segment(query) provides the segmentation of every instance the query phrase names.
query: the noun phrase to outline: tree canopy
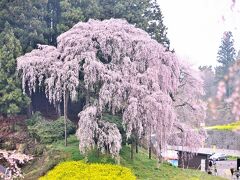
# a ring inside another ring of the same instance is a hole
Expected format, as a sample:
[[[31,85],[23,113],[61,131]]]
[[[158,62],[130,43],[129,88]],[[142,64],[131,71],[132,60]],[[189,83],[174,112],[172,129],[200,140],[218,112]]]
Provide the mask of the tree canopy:
[[[35,48],[38,43],[43,44],[56,45],[57,41],[57,36],[71,28],[75,24],[80,21],[88,21],[90,18],[104,20],[102,19],[119,18],[125,19],[130,23],[147,31],[155,39],[169,49],[170,43],[167,34],[167,29],[163,22],[163,16],[159,6],[156,0],[143,0],[145,1],[133,0],[128,1],[122,0],[118,1],[100,0],[72,0],[74,1],[66,0],[46,0],[34,1],[28,0],[23,2],[21,1],[10,1],[4,0],[0,2],[0,32],[3,31],[4,24],[7,22],[12,26],[15,36],[20,40],[23,52],[27,52]]]
[[[157,139],[160,149],[166,147],[167,142],[174,129],[174,125],[177,121],[173,100],[178,88],[180,73],[180,69],[178,58],[155,40],[154,40],[144,31],[129,24],[125,20],[111,19],[102,21],[90,20],[86,23],[80,22],[68,31],[60,35],[57,39],[58,43],[56,48],[52,46],[43,45],[39,45],[39,48],[18,58],[18,70],[22,72],[22,80],[23,88],[28,87],[30,91],[35,91],[37,85],[44,85],[46,88],[46,96],[54,103],[61,101],[65,91],[69,92],[72,98],[76,95],[78,86],[83,83],[81,87],[86,89],[92,97],[85,107],[80,113],[79,127],[77,134],[80,141],[80,151],[84,152],[91,147],[97,145],[98,148],[104,151],[107,150],[114,155],[118,154],[121,147],[121,136],[117,128],[114,124],[103,121],[102,116],[103,112],[122,112],[123,124],[129,137],[134,133],[140,138],[144,136],[147,137],[152,133],[156,134]],[[83,73],[83,79],[79,78],[81,73]]]
[[[74,1],[66,0],[47,0],[33,1],[27,0],[23,2],[18,0],[16,1],[10,1],[4,0],[0,2],[0,33],[4,31],[5,24],[8,23],[16,39],[20,41],[21,51],[18,56],[24,53],[30,52],[32,49],[37,48],[37,44],[46,44],[56,46],[57,44],[57,37],[62,33],[70,29],[75,24],[80,21],[87,21],[92,18],[101,20],[105,19],[116,18],[126,19],[129,23],[133,24],[137,27],[141,28],[148,32],[151,36],[164,45],[169,51],[170,47],[170,42],[167,36],[167,29],[163,21],[163,16],[159,5],[156,0],[146,0],[142,1],[134,0],[127,1],[119,0],[121,1],[98,0],[72,0]],[[18,106],[21,111],[25,109],[24,101],[22,106]],[[1,53],[6,54],[3,49]],[[18,110],[14,112],[20,111]]]

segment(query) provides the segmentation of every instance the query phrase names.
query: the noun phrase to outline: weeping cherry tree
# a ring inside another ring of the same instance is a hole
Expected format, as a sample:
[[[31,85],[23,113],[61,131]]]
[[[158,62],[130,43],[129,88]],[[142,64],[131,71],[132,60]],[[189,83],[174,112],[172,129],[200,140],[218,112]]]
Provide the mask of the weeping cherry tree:
[[[85,107],[79,114],[79,118],[78,129],[76,134],[79,140],[79,150],[84,153],[91,148],[96,147],[103,152],[109,152],[114,156],[118,156],[121,146],[121,135],[115,124],[104,121],[102,117],[104,112],[110,112],[114,114],[121,112],[122,116],[122,122],[128,138],[134,135],[140,138],[146,137],[149,143],[152,132],[156,135],[158,149],[162,149],[166,148],[167,143],[174,130],[174,125],[177,120],[177,115],[175,109],[174,96],[176,95],[179,84],[179,79],[180,73],[179,62],[176,55],[166,50],[163,46],[153,39],[144,31],[129,24],[124,20],[114,19],[101,21],[95,20],[90,20],[86,23],[80,22],[68,31],[60,35],[57,39],[57,47],[40,45],[39,48],[19,58],[18,59],[18,70],[22,73],[23,89],[28,87],[30,91],[34,91],[38,85],[46,87],[46,95],[51,102],[56,103],[63,99],[64,94],[69,93],[71,99],[76,95],[79,84],[83,83],[89,97]],[[83,79],[79,78],[80,74],[84,75]],[[160,157],[161,150],[157,151]]]

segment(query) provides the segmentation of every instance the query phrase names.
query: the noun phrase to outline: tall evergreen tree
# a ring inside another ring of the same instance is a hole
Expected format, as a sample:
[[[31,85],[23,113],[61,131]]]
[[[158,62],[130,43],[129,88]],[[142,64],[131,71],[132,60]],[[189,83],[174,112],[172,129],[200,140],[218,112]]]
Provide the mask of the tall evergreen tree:
[[[24,52],[30,51],[31,49],[35,48],[37,43],[45,44],[47,41],[46,37],[49,32],[47,28],[46,22],[47,2],[46,0],[14,0],[8,1],[10,0],[0,0],[0,32],[4,31],[4,26],[7,21],[11,26],[16,38],[20,40],[23,51]]]
[[[221,42],[218,53],[217,60],[221,65],[224,68],[225,72],[229,69],[227,68],[232,65],[235,61],[236,52],[234,48],[234,41],[233,37],[232,32],[228,31],[229,32],[225,32]]]
[[[46,19],[47,25],[49,31],[48,38],[48,44],[54,45],[55,44],[56,46],[56,39],[58,34],[57,31],[57,24],[59,23],[60,15],[60,4],[59,0],[48,0],[47,5]]]
[[[156,0],[141,0],[143,1],[135,0],[93,0],[90,2],[94,1],[95,7],[91,14],[89,12],[89,8],[93,9],[93,5],[89,4],[83,2],[87,0],[83,0],[81,4],[86,6],[82,9],[86,21],[91,18],[96,18],[101,20],[105,19],[116,18],[122,18],[126,19],[129,23],[133,24],[142,29],[146,31],[150,34],[152,38],[156,39],[159,43],[163,44],[168,50],[170,46],[170,42],[167,36],[167,28],[163,22],[163,16],[159,5]]]
[[[81,1],[77,0],[48,0],[47,7],[47,14],[46,19],[49,32],[50,32],[48,38],[48,44],[55,45],[56,45],[56,42],[57,36],[64,32],[68,30],[75,24],[79,22],[84,20],[82,12]]]
[[[145,15],[147,16],[148,20],[148,25],[146,29],[147,32],[155,39],[160,43],[163,44],[168,50],[170,47],[170,42],[168,37],[167,36],[167,27],[164,25],[163,20],[164,18],[161,11],[160,7],[157,2],[158,1],[154,0],[150,2],[150,8]]]
[[[61,14],[57,28],[59,34],[60,34],[67,31],[68,30],[75,24],[79,22],[84,20],[84,17],[82,12],[81,1],[77,0],[61,0],[60,3],[61,10]]]
[[[0,116],[3,115],[3,116],[12,115],[18,113],[28,104],[29,100],[27,97],[22,94],[21,86],[20,85],[20,81],[16,73],[16,58],[21,55],[22,47],[21,49],[20,41],[15,38],[13,31],[8,23],[7,22],[3,31],[0,35]]]
[[[226,82],[227,87],[227,91],[226,95],[229,96],[231,89],[231,88],[227,81],[228,81],[227,75],[229,67],[233,65],[235,61],[236,56],[236,52],[234,48],[234,41],[233,37],[232,32],[228,31],[229,32],[225,32],[222,39],[221,44],[218,51],[217,61],[220,65],[216,67],[216,81],[218,82],[221,80],[225,80]]]

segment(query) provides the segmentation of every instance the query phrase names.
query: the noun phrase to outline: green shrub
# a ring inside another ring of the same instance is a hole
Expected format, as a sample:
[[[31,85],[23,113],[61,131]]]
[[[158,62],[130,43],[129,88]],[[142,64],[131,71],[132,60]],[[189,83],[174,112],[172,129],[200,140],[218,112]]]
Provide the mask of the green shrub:
[[[66,180],[75,180],[79,179],[84,180],[97,180],[95,179],[102,180],[118,180],[122,179],[127,180],[135,180],[136,178],[133,174],[130,169],[121,166],[109,164],[87,164],[81,161],[68,161],[70,162],[65,162],[61,163],[58,165],[52,170],[48,172],[48,174],[43,177],[40,178],[40,180],[53,180],[57,179]]]
[[[43,120],[43,116],[42,118],[40,111],[39,113],[38,111],[34,113],[30,119],[26,119],[28,120],[26,122],[27,126],[32,126],[36,124],[38,122]]]
[[[38,144],[38,146],[37,144],[33,150],[33,153],[32,154],[36,156],[41,156],[43,153],[45,149],[45,146],[40,144]]]
[[[65,138],[64,137],[64,118],[62,117],[54,121],[48,121],[44,119],[38,114],[36,115],[34,115],[31,119],[27,121],[28,127],[29,132],[32,137],[35,138],[42,143],[51,143],[54,141]],[[76,128],[74,124],[69,120],[67,120],[67,134],[71,134],[75,133]]]

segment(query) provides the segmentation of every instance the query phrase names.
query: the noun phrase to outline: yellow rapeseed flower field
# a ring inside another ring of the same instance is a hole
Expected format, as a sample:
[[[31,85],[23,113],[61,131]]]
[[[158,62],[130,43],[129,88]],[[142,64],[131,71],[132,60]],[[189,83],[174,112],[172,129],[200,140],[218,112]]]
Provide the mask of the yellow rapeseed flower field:
[[[118,165],[106,164],[87,164],[81,161],[70,161],[66,162],[63,162],[56,166],[53,170],[49,171],[46,175],[40,178],[40,180],[124,180],[136,180],[135,176],[130,169]]]

